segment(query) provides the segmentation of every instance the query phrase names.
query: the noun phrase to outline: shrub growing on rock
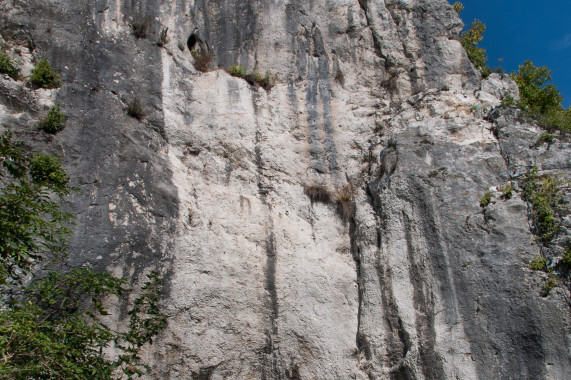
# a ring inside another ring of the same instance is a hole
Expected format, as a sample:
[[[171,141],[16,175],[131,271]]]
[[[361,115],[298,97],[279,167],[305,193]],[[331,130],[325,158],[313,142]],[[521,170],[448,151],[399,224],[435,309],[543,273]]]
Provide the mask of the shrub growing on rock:
[[[260,74],[259,72],[255,71],[246,72],[245,67],[237,65],[233,65],[229,71],[230,75],[241,78],[247,81],[249,84],[258,86],[263,88],[267,91],[271,90],[275,83],[275,78],[269,71],[264,75]]]
[[[530,269],[538,271],[547,271],[546,265],[547,263],[547,259],[540,256],[537,256],[530,262],[529,267]]]
[[[65,171],[61,166],[61,163],[59,158],[53,156],[41,154],[37,154],[29,160],[30,170],[30,175],[35,182],[42,184],[48,184],[52,186],[64,186],[68,183],[69,179]]]
[[[5,74],[16,80],[18,78],[20,69],[16,67],[16,66],[11,59],[7,52],[3,51],[0,51],[0,73]]]
[[[241,78],[244,78],[246,74],[246,72],[244,66],[234,65],[229,70],[230,75]]]
[[[197,70],[202,72],[206,72],[210,69],[210,65],[212,58],[211,52],[205,49],[198,50],[194,49],[190,51],[194,61],[194,65]]]
[[[491,191],[488,190],[482,198],[481,197],[480,203],[480,207],[484,208],[488,206],[491,203],[492,195]]]
[[[127,114],[132,117],[140,121],[141,121],[145,118],[144,108],[143,104],[141,100],[138,96],[135,96],[128,102],[127,107]]]
[[[167,45],[169,41],[169,39],[167,35],[168,31],[168,27],[167,29],[166,27],[162,29],[157,40],[157,46],[162,47]]]
[[[462,34],[461,43],[467,54],[469,59],[476,68],[481,72],[484,77],[487,77],[491,72],[487,65],[487,60],[486,49],[477,47],[482,42],[485,31],[486,25],[478,20],[474,20],[470,28]]]
[[[38,87],[43,88],[49,89],[59,87],[60,77],[56,73],[55,69],[51,65],[46,59],[40,59],[31,71],[30,80],[32,84]]]
[[[55,106],[51,107],[48,112],[46,120],[41,124],[41,129],[50,134],[54,134],[62,130],[65,126],[65,114],[61,110],[61,106],[59,102]]]
[[[562,102],[562,97],[556,86],[552,84],[552,71],[546,66],[540,67],[534,66],[532,61],[528,60],[522,65],[520,65],[518,71],[511,74],[511,78],[517,83],[520,93],[520,99],[518,106],[527,111],[538,116],[539,122],[545,127],[559,129],[564,131],[571,132],[571,108],[563,109]]]
[[[157,272],[152,271],[128,313],[129,322],[124,331],[115,331],[105,324],[111,317],[104,308],[103,301],[110,296],[120,297],[120,301],[126,301],[127,282],[106,273],[97,273],[88,268],[79,268],[65,273],[49,271],[49,264],[55,264],[66,258],[66,238],[71,232],[67,226],[73,215],[60,210],[57,201],[74,190],[67,185],[68,178],[58,159],[50,156],[24,152],[22,143],[12,143],[10,131],[0,135],[0,248],[0,283],[2,290],[0,301],[0,379],[97,379],[132,378],[136,375],[142,375],[145,367],[139,355],[142,347],[153,339],[167,324],[167,317],[159,308],[162,281]],[[49,260],[48,266],[44,265],[41,278],[35,277],[33,271],[42,260]],[[116,357],[106,357],[103,351],[113,346],[119,353]],[[27,275],[31,278],[30,284],[23,285],[20,278]]]
[[[532,215],[534,228],[534,232],[541,240],[545,245],[553,240],[559,231],[559,223],[556,211],[557,208],[562,201],[561,188],[557,178],[547,176],[543,178],[538,178],[538,169],[534,167],[531,172],[526,175],[523,182],[523,191],[524,199],[532,204]]]
[[[131,24],[132,34],[138,39],[142,39],[147,38],[149,26],[149,24],[148,20],[143,19],[145,20],[138,20],[134,22]]]

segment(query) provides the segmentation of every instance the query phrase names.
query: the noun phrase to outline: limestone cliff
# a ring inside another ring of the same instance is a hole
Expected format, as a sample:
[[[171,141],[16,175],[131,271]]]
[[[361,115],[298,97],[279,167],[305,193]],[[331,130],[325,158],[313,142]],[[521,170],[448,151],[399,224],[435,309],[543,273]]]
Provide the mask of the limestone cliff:
[[[0,4],[0,33],[27,75],[35,58],[46,57],[62,75],[62,87],[54,90],[31,90],[24,82],[0,77],[0,122],[28,144],[61,156],[80,193],[65,206],[78,216],[71,247],[71,266],[87,265],[108,270],[137,283],[149,269],[160,268],[168,284],[163,305],[170,315],[169,326],[145,353],[154,379],[566,379],[571,370],[568,288],[561,286],[542,297],[543,273],[530,271],[528,263],[541,249],[529,228],[528,207],[520,195],[516,180],[536,163],[541,172],[568,175],[571,167],[569,144],[563,135],[552,144],[536,144],[541,129],[517,116],[517,109],[493,110],[507,94],[518,95],[513,81],[494,74],[484,81],[469,61],[458,40],[463,25],[446,0],[3,0]],[[66,128],[53,137],[37,130],[37,123],[56,101],[67,115]],[[278,78],[269,91],[227,72],[234,64]],[[140,122],[124,110],[134,98],[142,100],[145,116]],[[554,252],[567,242],[570,219],[564,219]],[[498,188],[512,181],[516,191],[511,199],[502,201]],[[195,69],[200,52],[211,54],[205,72]],[[486,190],[492,190],[492,203],[483,211],[479,203]],[[162,48],[155,43],[165,27],[169,41]],[[146,36],[132,34],[138,24],[147,27]]]

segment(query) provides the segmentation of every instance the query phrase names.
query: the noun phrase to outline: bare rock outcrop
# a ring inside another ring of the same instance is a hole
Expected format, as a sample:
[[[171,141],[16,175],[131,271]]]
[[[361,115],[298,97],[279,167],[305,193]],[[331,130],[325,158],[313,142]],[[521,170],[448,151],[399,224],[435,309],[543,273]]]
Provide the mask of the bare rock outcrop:
[[[144,354],[156,379],[565,379],[571,368],[568,290],[564,285],[542,296],[543,273],[530,271],[527,264],[541,249],[529,228],[528,209],[516,181],[536,164],[542,172],[570,176],[569,138],[561,134],[554,144],[535,144],[542,133],[533,121],[520,118],[516,110],[499,108],[505,95],[519,96],[512,80],[494,74],[484,81],[469,61],[458,39],[463,24],[446,0],[315,0],[307,1],[217,0],[102,0],[92,1],[6,0],[0,3],[0,32],[27,74],[34,56],[47,58],[61,73],[63,86],[53,90],[31,90],[24,82],[0,77],[0,122],[28,144],[61,156],[79,192],[64,206],[77,215],[70,266],[91,265],[139,282],[150,269],[160,268],[167,283],[164,305],[170,325]],[[59,101],[67,117],[66,128],[53,137],[34,129],[49,106]],[[271,90],[227,73],[234,64],[276,79]],[[142,121],[129,116],[125,108],[136,97],[144,104]],[[499,187],[513,181],[515,196],[502,200]],[[564,221],[554,253],[569,241]],[[489,189],[494,201],[483,210],[478,202]],[[146,39],[133,34],[133,25],[145,25]],[[166,27],[168,40],[161,48],[155,42]],[[206,70],[197,70],[197,58],[206,53]]]

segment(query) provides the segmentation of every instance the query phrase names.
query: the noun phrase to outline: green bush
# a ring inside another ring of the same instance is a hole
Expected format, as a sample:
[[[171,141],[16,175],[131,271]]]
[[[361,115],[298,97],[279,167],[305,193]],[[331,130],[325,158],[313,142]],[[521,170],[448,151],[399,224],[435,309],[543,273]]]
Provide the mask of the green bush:
[[[68,183],[69,179],[65,171],[61,166],[61,162],[59,158],[53,156],[41,154],[37,154],[29,159],[30,169],[30,173],[33,180],[38,183],[45,183],[56,186],[63,186]]]
[[[547,263],[547,259],[540,256],[537,256],[530,262],[529,267],[530,269],[538,271],[547,271],[546,265]]]
[[[452,5],[454,10],[459,14],[464,10],[464,5],[460,2],[456,2]]]
[[[550,276],[545,284],[544,283],[543,290],[543,295],[546,296],[547,296],[552,289],[558,285],[558,281],[556,277],[554,276]]]
[[[553,144],[555,141],[557,136],[554,135],[549,133],[543,133],[534,145],[536,147],[538,147],[546,143],[549,145]]]
[[[516,104],[515,100],[512,95],[508,95],[503,98],[500,106],[503,108],[505,108],[516,105]]]
[[[256,71],[247,72],[243,66],[233,65],[229,71],[230,75],[244,79],[252,85],[260,86],[261,87],[268,91],[273,87],[275,83],[275,79],[273,75],[268,71],[263,75]]]
[[[65,114],[61,110],[61,106],[59,102],[55,106],[51,107],[48,112],[46,120],[41,124],[41,128],[47,133],[54,134],[62,130],[65,126]]]
[[[482,198],[481,197],[480,203],[480,207],[484,208],[488,206],[491,203],[492,195],[491,191],[488,190]]]
[[[229,74],[230,72],[230,75],[241,78],[243,78],[246,76],[246,72],[244,66],[234,65],[230,68]]]
[[[4,51],[0,51],[0,73],[9,75],[12,79],[16,79],[18,78],[20,69],[15,66],[15,65],[8,54]]]
[[[513,198],[512,197],[513,188],[511,184],[507,184],[499,189],[500,190],[502,194],[502,198],[506,199],[505,200]]]
[[[523,181],[523,191],[524,199],[532,204],[532,217],[536,235],[541,239],[544,244],[551,242],[558,232],[559,228],[559,223],[556,212],[556,209],[562,201],[561,188],[556,178],[547,176],[541,179],[537,177],[537,169],[535,166],[525,177]]]
[[[30,79],[33,84],[39,87],[48,89],[53,88],[59,87],[60,77],[56,74],[55,70],[51,65],[46,59],[40,59],[32,69]]]

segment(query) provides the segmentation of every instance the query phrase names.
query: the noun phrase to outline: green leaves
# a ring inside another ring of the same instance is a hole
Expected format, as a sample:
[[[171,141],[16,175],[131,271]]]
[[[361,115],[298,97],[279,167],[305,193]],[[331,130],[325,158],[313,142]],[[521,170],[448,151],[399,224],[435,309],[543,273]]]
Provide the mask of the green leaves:
[[[461,43],[467,54],[469,59],[476,68],[485,76],[489,75],[491,71],[487,65],[487,60],[486,49],[477,47],[483,39],[486,27],[485,24],[478,20],[474,20],[470,28],[461,35]]]
[[[552,71],[546,66],[540,67],[534,66],[532,61],[528,60],[522,65],[520,65],[517,72],[511,74],[511,78],[517,83],[520,93],[521,100],[518,104],[521,108],[539,116],[539,122],[546,127],[559,129],[564,131],[571,132],[571,109],[563,109],[562,104],[563,99],[556,86],[551,83],[552,79]]]
[[[559,219],[556,211],[562,201],[562,189],[558,179],[554,177],[550,177],[538,178],[537,172],[537,168],[534,167],[531,172],[526,175],[523,184],[523,193],[525,200],[531,203],[532,207],[532,214],[535,233],[545,245],[553,240],[557,234],[559,229]]]
[[[61,166],[61,162],[57,157],[41,154],[36,154],[29,159],[30,173],[33,181],[38,184],[60,188],[68,183],[69,179],[65,171]]]
[[[9,75],[12,79],[17,79],[19,75],[20,69],[15,65],[10,57],[7,52],[3,51],[0,51],[0,73]]]
[[[16,281],[29,272],[35,262],[47,257],[57,261],[65,256],[66,239],[70,232],[68,225],[73,218],[71,214],[60,211],[55,200],[75,190],[67,185],[68,177],[57,158],[41,154],[30,156],[24,154],[20,144],[11,142],[11,132],[5,132],[0,139],[0,178],[4,178],[3,187],[0,191],[0,285]]]
[[[126,280],[114,277],[107,273],[98,273],[89,268],[79,268],[66,273],[43,271],[41,280],[32,278],[31,285],[22,286],[20,279],[31,272],[38,261],[50,259],[43,269],[66,256],[66,239],[70,232],[68,225],[73,218],[71,214],[61,211],[55,201],[75,190],[68,185],[69,179],[58,158],[42,154],[25,154],[20,143],[12,143],[10,131],[0,136],[0,286],[3,295],[0,299],[0,379],[112,379],[121,372],[129,378],[143,374],[146,367],[140,360],[139,353],[167,324],[167,317],[160,309],[162,281],[158,272],[152,271],[129,312],[129,321],[127,331],[117,331],[103,323],[102,316],[107,316],[105,320],[118,321],[118,315],[113,319],[104,306],[111,297],[123,298],[128,290]],[[109,357],[103,354],[107,347],[119,352],[118,357]]]
[[[111,296],[121,297],[126,290],[126,282],[105,273],[96,273],[86,267],[63,274],[52,272],[31,286],[24,289],[21,299],[13,299],[8,309],[0,312],[0,358],[0,378],[27,379],[31,378],[78,379],[111,379],[118,370],[130,377],[135,374],[143,374],[143,367],[137,354],[143,345],[151,342],[153,337],[166,326],[166,315],[161,313],[158,306],[162,282],[157,272],[152,272],[130,314],[131,320],[128,332],[116,332],[100,321],[100,316],[108,314],[102,305],[102,299]],[[112,346],[124,351],[115,361],[105,357],[101,350]]]
[[[61,78],[56,74],[55,69],[51,65],[46,59],[40,59],[36,64],[32,70],[30,78],[32,84],[38,87],[49,89],[59,87]]]
[[[452,5],[454,10],[455,10],[458,15],[464,10],[464,5],[460,2],[457,1]]]
[[[59,102],[55,106],[51,107],[48,112],[46,120],[41,123],[41,128],[47,133],[54,134],[62,130],[65,126],[65,114],[61,110],[61,106]]]

